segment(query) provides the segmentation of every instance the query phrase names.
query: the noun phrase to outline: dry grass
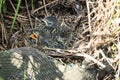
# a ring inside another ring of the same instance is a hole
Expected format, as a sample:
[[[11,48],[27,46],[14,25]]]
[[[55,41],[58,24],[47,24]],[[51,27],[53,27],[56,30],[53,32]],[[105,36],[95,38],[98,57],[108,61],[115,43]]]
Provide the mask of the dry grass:
[[[88,17],[88,23],[87,27],[82,33],[78,34],[83,37],[83,39],[76,42],[76,44],[79,44],[77,48],[75,46],[74,49],[75,50],[79,51],[77,55],[86,53],[92,55],[94,54],[95,56],[97,53],[98,60],[104,59],[105,60],[109,63],[116,72],[115,73],[115,78],[118,79],[119,79],[120,71],[120,67],[119,63],[120,55],[119,57],[120,53],[119,51],[120,49],[119,35],[120,29],[119,30],[120,26],[120,14],[119,16],[120,11],[120,7],[116,0],[97,0],[93,1],[89,0],[86,0]],[[85,32],[89,32],[89,34],[83,35],[81,34]],[[89,36],[89,40],[87,40],[86,36]],[[99,57],[99,54],[103,56],[101,57]],[[110,78],[107,77],[105,80]],[[93,62],[97,63],[96,61]],[[86,58],[88,58],[87,55]],[[84,24],[83,27],[84,29]],[[79,55],[82,56],[84,55]],[[88,41],[85,41],[86,40]]]
[[[87,4],[86,5],[85,11],[81,12],[81,14],[75,15],[70,15],[68,12],[67,16],[62,15],[62,16],[60,15],[61,13],[56,14],[60,19],[64,17],[65,18],[64,21],[65,21],[70,25],[72,25],[71,28],[76,28],[73,33],[72,35],[76,38],[75,39],[73,43],[71,48],[69,48],[73,50],[65,50],[61,53],[72,53],[77,55],[75,56],[83,56],[91,59],[92,61],[98,64],[103,66],[104,64],[105,63],[97,62],[96,61],[97,58],[100,62],[102,60],[106,60],[113,68],[116,71],[115,74],[116,79],[118,79],[120,74],[119,75],[120,69],[120,61],[119,63],[120,55],[119,49],[120,50],[119,34],[120,30],[120,3],[117,2],[117,0],[87,0],[82,2]],[[1,36],[0,38],[2,46],[0,46],[0,50],[4,50],[8,48],[6,47],[9,46],[5,43],[8,43],[8,39],[7,28],[3,27],[5,26],[5,21],[0,21],[0,25],[1,25],[0,29],[1,33],[0,32]],[[37,11],[44,9],[45,9],[45,12],[41,10],[41,14],[42,16],[44,12],[46,15],[50,14],[46,7],[49,7],[47,6],[52,5],[57,2],[57,0],[53,0],[53,1],[48,2],[36,9],[31,10],[32,14],[37,14]],[[25,13],[19,13],[17,18],[19,23],[28,23],[31,18],[29,14],[29,19],[27,14]],[[92,57],[90,56],[88,57],[88,55],[97,55],[97,57]],[[32,19],[30,22],[34,23],[36,21]],[[59,49],[52,49],[58,51],[59,53],[61,52]],[[71,5],[69,6],[71,6],[72,2],[67,6]],[[13,18],[9,15],[10,18],[9,19]],[[4,17],[8,17],[7,18],[9,17],[5,15]],[[25,21],[21,20],[24,19],[27,21]],[[82,53],[83,55],[78,55]],[[19,19],[20,16],[22,19]],[[98,56],[101,55],[102,55],[102,57]],[[69,18],[66,17],[70,16]],[[85,52],[86,55],[84,55]],[[49,48],[50,49],[51,51],[51,48]],[[71,1],[73,0],[69,0]],[[72,7],[74,7],[73,5]]]

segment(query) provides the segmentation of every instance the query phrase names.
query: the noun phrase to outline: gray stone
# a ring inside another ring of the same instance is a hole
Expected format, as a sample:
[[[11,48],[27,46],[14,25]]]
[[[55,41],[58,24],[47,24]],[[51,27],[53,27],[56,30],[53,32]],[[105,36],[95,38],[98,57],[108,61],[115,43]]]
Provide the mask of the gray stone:
[[[97,69],[99,68],[94,65],[90,66],[86,66],[85,68],[80,67],[79,64],[72,64],[71,62],[71,65],[65,64],[63,66],[63,63],[54,59],[49,59],[46,54],[34,48],[26,47],[22,47],[20,48],[16,48],[0,52],[0,79],[3,78],[5,80],[38,80],[98,80],[102,79],[105,75],[111,71],[112,71],[110,67],[109,66],[109,70],[105,71],[101,71]],[[104,75],[101,75],[102,74]]]

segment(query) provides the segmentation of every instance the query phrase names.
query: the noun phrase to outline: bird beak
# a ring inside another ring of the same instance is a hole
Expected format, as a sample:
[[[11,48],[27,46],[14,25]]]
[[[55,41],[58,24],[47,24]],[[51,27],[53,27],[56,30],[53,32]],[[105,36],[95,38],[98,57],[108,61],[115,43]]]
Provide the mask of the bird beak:
[[[47,26],[48,24],[46,19],[42,19],[43,23],[44,22]]]

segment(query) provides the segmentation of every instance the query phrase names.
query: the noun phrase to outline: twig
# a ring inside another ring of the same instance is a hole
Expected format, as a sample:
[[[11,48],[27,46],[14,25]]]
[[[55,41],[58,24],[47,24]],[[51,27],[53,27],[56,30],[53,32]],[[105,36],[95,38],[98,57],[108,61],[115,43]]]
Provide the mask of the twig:
[[[84,53],[80,54],[82,53],[78,53],[74,55],[77,56],[82,56],[91,60],[95,63],[96,63],[102,67],[103,68],[107,67],[102,63],[97,60],[89,55],[88,55]]]
[[[31,13],[33,14],[39,10],[43,9],[43,8],[48,6],[52,4],[57,2],[59,0],[54,0],[56,1],[52,1],[52,2],[47,4],[43,6],[38,8]]]
[[[118,36],[118,45],[117,46],[118,50],[118,54],[119,56],[116,57],[116,61],[119,60],[118,65],[118,70],[116,72],[116,77],[115,75],[116,79],[116,80],[119,79],[120,72],[120,33]]]
[[[13,8],[14,12],[16,11],[16,10],[11,0],[9,0],[10,3]]]
[[[107,67],[105,65],[94,58],[84,53],[83,54],[79,53],[81,51],[71,50],[65,50],[53,48],[49,48],[45,47],[43,49],[53,50],[58,51],[58,52],[63,51],[62,53],[67,52],[73,53],[75,56],[79,56],[83,57],[88,58],[93,61],[93,62],[98,64],[99,65],[103,68]]]
[[[102,56],[104,60],[105,59],[111,67],[115,70],[113,66],[112,65],[112,61],[108,58],[107,58],[104,53],[100,48],[99,52]]]
[[[91,23],[90,18],[90,11],[89,6],[89,2],[90,1],[86,0],[87,7],[88,19],[89,29],[91,33],[91,24],[90,21]]]
[[[78,23],[79,22],[82,16],[81,13],[76,20],[73,22]]]
[[[26,8],[27,8],[28,16],[30,20],[30,24],[33,29],[33,25],[32,20],[30,16],[30,13],[28,8],[28,4],[26,0],[25,0]]]
[[[45,7],[44,7],[47,17],[48,15],[47,9],[45,5],[46,5],[45,0],[43,0],[43,3]]]
[[[2,12],[0,15],[1,17],[0,25],[2,29],[2,46],[5,42],[6,41],[8,43],[6,32],[5,27],[4,20]]]
[[[46,47],[42,48],[48,50],[53,50],[60,53],[68,52],[71,53],[78,53],[80,51],[72,50],[67,50],[55,48],[51,48]]]

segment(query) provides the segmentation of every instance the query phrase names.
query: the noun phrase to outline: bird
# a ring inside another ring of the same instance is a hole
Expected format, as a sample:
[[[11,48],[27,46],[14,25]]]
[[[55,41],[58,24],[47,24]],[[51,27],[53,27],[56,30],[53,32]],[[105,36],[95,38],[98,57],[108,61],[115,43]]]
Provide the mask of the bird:
[[[42,20],[45,24],[47,28],[59,28],[60,24],[58,21],[58,19],[54,16],[48,16],[43,19]]]
[[[62,27],[61,26],[57,18],[58,17],[52,16],[48,16],[43,19],[42,20],[43,23],[40,22],[40,25],[36,26],[39,27],[35,29],[37,30],[34,30],[34,31],[30,36],[31,41],[34,45],[35,43],[39,45],[37,46],[43,45],[48,47],[57,48],[65,48],[66,44],[65,45],[65,41],[68,41],[69,44],[69,38],[68,40],[70,33],[68,33],[72,31],[69,31],[69,29],[65,27],[66,28]]]
[[[42,18],[42,22],[44,22],[44,24],[40,22],[40,26],[39,24],[37,27],[29,36],[31,43],[35,44],[39,44],[37,43],[44,45],[48,47],[52,47],[51,46],[53,47],[57,45],[59,45],[56,41],[57,36],[59,36],[60,25],[58,19],[54,16],[49,16],[45,17],[43,20]]]

